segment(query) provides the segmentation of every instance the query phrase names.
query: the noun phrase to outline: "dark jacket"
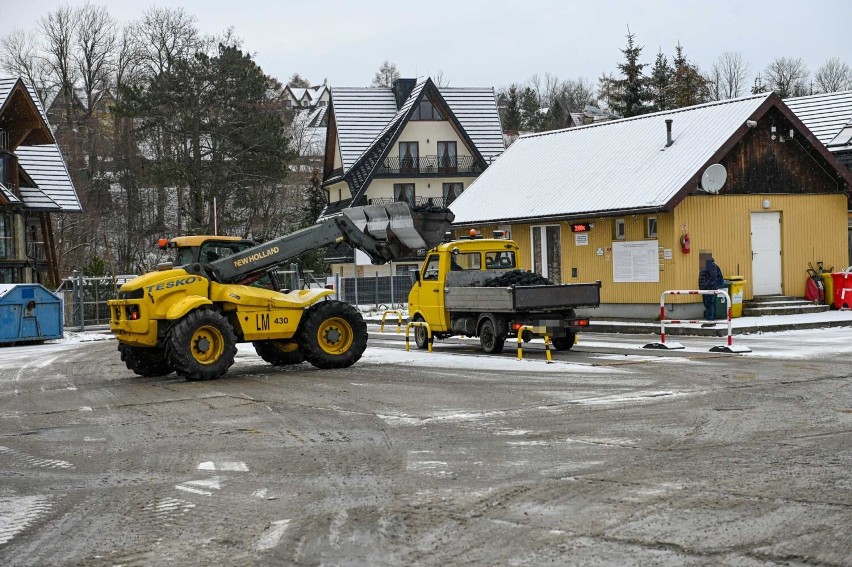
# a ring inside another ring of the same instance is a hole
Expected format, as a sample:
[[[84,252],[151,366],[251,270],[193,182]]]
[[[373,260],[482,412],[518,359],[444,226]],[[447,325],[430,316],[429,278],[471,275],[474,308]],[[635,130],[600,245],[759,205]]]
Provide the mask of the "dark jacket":
[[[711,259],[706,262],[705,269],[700,271],[699,276],[699,289],[704,290],[718,289],[722,287],[724,280],[721,270],[712,259]]]

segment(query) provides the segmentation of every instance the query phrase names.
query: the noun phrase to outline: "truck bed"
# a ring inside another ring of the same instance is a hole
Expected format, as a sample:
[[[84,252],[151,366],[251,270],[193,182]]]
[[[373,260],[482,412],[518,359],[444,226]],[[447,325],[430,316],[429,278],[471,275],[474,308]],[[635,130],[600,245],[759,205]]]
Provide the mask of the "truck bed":
[[[452,311],[493,312],[517,312],[554,311],[584,307],[598,307],[600,302],[600,282],[571,284],[503,287],[473,287],[456,285],[448,278],[445,294],[445,307]]]

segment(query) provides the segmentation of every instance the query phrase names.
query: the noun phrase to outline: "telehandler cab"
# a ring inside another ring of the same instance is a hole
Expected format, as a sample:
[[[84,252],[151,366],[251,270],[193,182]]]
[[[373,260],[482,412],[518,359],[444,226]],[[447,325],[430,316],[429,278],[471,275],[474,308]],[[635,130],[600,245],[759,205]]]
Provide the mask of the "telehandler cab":
[[[276,267],[310,250],[343,241],[365,252],[376,265],[415,254],[417,250],[432,248],[440,242],[454,217],[449,210],[412,212],[405,202],[388,204],[349,208],[310,227],[255,246],[243,247],[235,243],[232,254],[215,259],[204,255],[204,237],[186,237],[185,254],[178,254],[178,261],[192,260],[178,267],[161,266],[159,270],[135,278],[121,287],[117,299],[109,302],[111,314],[110,328],[118,340],[121,357],[129,369],[141,376],[165,376],[173,371],[189,380],[207,380],[221,377],[233,363],[238,342],[252,342],[258,354],[271,365],[294,365],[306,360],[318,368],[346,368],[360,359],[367,342],[366,325],[356,307],[327,297],[335,292],[325,289],[294,290],[287,293],[252,285]]]

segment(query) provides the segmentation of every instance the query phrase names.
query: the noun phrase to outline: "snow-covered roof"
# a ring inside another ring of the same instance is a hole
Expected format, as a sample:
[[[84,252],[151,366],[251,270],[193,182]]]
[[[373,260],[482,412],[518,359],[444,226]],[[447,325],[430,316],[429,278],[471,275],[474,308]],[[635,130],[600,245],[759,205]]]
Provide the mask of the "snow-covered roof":
[[[72,182],[59,146],[55,143],[42,145],[20,146],[13,149],[18,158],[19,165],[39,187],[20,187],[21,200],[26,207],[32,210],[67,212],[80,212],[82,208]],[[0,109],[19,79],[15,78],[0,78]],[[44,108],[35,90],[29,85],[25,85],[44,123],[48,123]]]
[[[849,148],[852,143],[852,90],[839,92],[828,93],[784,99],[785,103],[796,115],[831,152]]]
[[[422,80],[417,83],[403,106],[398,110],[392,88],[374,88],[332,87],[331,93],[342,163],[344,172],[348,171],[362,155],[410,109],[411,103],[421,92],[427,80]],[[489,163],[505,150],[501,126],[493,89],[483,88],[438,87],[438,91],[485,160]]]
[[[762,94],[636,117],[520,137],[451,205],[457,224],[510,220],[531,219],[633,210],[658,210],[666,206],[772,94]],[[673,119],[673,145],[666,147],[666,119]]]

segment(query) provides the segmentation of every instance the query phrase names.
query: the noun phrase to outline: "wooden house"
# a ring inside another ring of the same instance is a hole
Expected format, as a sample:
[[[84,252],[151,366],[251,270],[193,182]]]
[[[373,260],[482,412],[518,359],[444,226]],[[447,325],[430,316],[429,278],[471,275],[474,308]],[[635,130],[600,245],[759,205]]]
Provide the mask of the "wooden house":
[[[598,315],[653,317],[658,311],[662,291],[697,288],[700,258],[713,255],[726,274],[745,277],[745,297],[777,294],[804,296],[808,264],[822,261],[826,267],[846,267],[847,259],[847,197],[852,186],[852,175],[775,93],[759,95],[521,137],[451,206],[459,229],[508,230],[520,247],[523,267],[540,273],[557,282],[602,281],[602,305]],[[693,304],[680,307],[688,317],[701,311]]]
[[[58,264],[50,214],[81,212],[81,206],[63,158],[50,127],[38,96],[18,78],[0,78],[0,283],[52,283],[58,285]]]

